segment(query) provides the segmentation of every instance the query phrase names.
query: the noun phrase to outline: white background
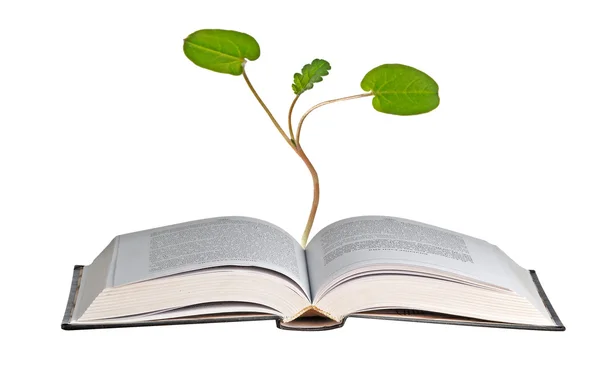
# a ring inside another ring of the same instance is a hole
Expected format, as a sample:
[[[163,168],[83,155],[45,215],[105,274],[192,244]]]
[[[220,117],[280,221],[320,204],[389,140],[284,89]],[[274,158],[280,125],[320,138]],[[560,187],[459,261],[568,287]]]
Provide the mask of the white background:
[[[258,2],[14,1],[0,4],[0,127],[2,274],[2,344],[5,349],[0,368],[18,374],[65,372],[85,376],[142,375],[271,375],[434,374],[475,376],[548,375],[597,370],[598,307],[599,153],[600,132],[597,41],[600,31],[593,1],[538,1],[466,2],[462,1]],[[300,238],[312,197],[311,179],[304,165],[285,143],[249,92],[242,78],[202,70],[187,60],[182,52],[182,38],[202,27],[244,30],[260,41],[262,56],[247,66],[248,75],[282,124],[293,96],[291,75],[315,57],[327,59],[333,65],[332,73],[299,100],[296,120],[305,109],[321,100],[361,93],[359,82],[368,70],[383,63],[397,62],[417,67],[432,76],[440,86],[441,105],[433,113],[412,117],[396,117],[375,112],[368,98],[321,108],[307,119],[302,144],[320,173],[323,194],[314,230],[348,216],[376,214],[404,217],[482,238],[500,246],[523,267],[535,269],[568,331],[562,333],[521,331],[350,319],[341,330],[317,333],[279,331],[273,322],[204,325],[69,332],[59,330],[74,264],[88,264],[116,234],[214,216],[241,215],[267,219]]]

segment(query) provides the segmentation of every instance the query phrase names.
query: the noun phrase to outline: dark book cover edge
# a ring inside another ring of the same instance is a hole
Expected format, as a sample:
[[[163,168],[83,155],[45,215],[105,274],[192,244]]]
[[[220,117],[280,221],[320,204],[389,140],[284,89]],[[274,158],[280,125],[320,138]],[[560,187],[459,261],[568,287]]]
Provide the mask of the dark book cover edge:
[[[565,331],[566,328],[558,316],[551,303],[543,288],[535,270],[529,270],[532,279],[545,306],[552,318],[556,325],[556,331]]]

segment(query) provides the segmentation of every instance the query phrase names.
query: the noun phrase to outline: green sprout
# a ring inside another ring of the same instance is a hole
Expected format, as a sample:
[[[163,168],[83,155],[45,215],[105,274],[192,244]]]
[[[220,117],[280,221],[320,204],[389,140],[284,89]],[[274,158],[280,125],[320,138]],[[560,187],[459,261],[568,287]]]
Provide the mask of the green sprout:
[[[292,124],[292,114],[299,97],[328,75],[331,67],[327,61],[317,58],[302,68],[300,73],[294,74],[292,88],[295,95],[288,112],[288,135],[274,117],[252,85],[246,73],[245,66],[247,62],[257,60],[260,55],[260,48],[256,40],[248,34],[235,31],[214,29],[203,29],[190,34],[184,41],[183,49],[186,56],[195,64],[205,69],[237,76],[242,75],[249,88],[284,139],[304,162],[311,173],[314,189],[312,205],[305,229],[301,239],[301,245],[305,248],[315,218],[319,200],[319,181],[317,172],[301,147],[300,139],[302,126],[307,116],[317,108],[332,103],[372,96],[372,106],[379,112],[397,115],[414,115],[428,112],[439,106],[438,85],[430,76],[412,67],[400,64],[384,64],[373,69],[366,74],[359,85],[366,92],[321,102],[308,109],[301,117],[294,132]]]

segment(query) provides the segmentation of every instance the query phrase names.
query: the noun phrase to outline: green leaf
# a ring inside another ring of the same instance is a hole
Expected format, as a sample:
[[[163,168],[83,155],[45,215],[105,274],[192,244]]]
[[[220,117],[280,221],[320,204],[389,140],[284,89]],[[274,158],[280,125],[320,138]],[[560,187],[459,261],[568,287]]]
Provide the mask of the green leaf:
[[[254,38],[247,34],[235,31],[214,29],[203,29],[190,34],[184,41],[183,49],[186,56],[195,64],[201,67],[217,72],[238,75],[242,74],[244,65],[247,59],[252,61],[257,59],[260,55],[260,48],[257,42]]]
[[[366,91],[371,91],[374,95],[372,103],[374,108],[378,111],[385,113],[399,115],[413,115],[425,113],[434,109],[439,105],[438,86],[436,82],[429,76],[423,72],[409,66],[398,64],[385,64],[373,69],[366,74],[361,83],[361,88]]]
[[[321,59],[314,59],[311,63],[306,65],[302,68],[301,73],[294,73],[294,83],[292,84],[292,88],[295,94],[299,95],[308,90],[312,89],[315,83],[322,81],[324,76],[328,75],[329,71],[331,68],[330,64],[326,61]]]

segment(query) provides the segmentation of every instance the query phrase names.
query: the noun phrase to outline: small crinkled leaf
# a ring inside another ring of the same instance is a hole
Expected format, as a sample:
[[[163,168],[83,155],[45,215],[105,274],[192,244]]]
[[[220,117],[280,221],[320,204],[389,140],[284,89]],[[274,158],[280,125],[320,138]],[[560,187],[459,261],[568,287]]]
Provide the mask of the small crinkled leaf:
[[[434,109],[439,105],[438,86],[436,82],[429,76],[423,72],[412,67],[400,64],[385,64],[373,69],[366,74],[361,83],[361,88],[366,91],[371,91],[374,95],[372,103],[374,108],[378,111],[385,113],[399,115],[413,115],[425,113]]]
[[[235,31],[214,29],[203,29],[190,34],[184,41],[183,49],[186,56],[195,64],[201,67],[217,72],[235,75],[241,75],[243,71],[243,67],[246,59],[253,61],[257,59],[260,55],[260,48],[257,42],[254,38],[247,34]]]
[[[330,64],[326,61],[321,59],[315,59],[309,64],[307,64],[302,68],[301,73],[295,73],[292,88],[295,94],[299,95],[308,90],[312,89],[315,83],[322,81],[324,76],[328,75],[329,71],[331,68]]]

